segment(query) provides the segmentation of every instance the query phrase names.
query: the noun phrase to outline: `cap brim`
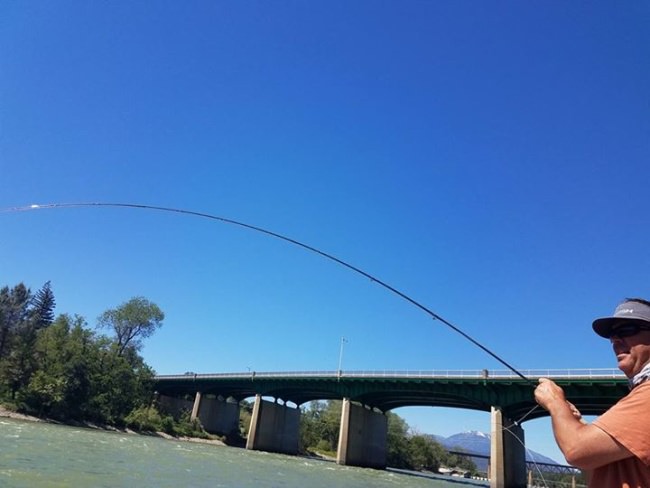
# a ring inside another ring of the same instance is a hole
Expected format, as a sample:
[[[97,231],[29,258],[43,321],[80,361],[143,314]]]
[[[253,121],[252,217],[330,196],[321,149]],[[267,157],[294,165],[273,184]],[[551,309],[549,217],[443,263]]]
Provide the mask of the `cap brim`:
[[[619,322],[624,321],[619,317],[607,317],[595,320],[592,325],[593,330],[601,337],[608,338],[610,334],[609,333],[612,327]]]
[[[598,319],[593,322],[592,327],[595,332],[602,337],[609,338],[612,327],[621,323],[626,322],[643,322],[650,323],[645,317],[634,317],[630,316],[626,317],[622,317],[607,317]]]

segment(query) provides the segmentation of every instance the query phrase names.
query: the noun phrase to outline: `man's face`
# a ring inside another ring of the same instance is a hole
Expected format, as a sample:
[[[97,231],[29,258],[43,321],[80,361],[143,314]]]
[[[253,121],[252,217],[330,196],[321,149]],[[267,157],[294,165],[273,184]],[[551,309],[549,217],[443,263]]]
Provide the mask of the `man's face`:
[[[612,330],[612,335],[610,338],[611,343],[618,362],[618,367],[629,379],[637,374],[644,366],[650,362],[650,330],[639,330],[636,334],[621,337],[615,332],[620,328],[623,330],[622,326],[615,326]]]

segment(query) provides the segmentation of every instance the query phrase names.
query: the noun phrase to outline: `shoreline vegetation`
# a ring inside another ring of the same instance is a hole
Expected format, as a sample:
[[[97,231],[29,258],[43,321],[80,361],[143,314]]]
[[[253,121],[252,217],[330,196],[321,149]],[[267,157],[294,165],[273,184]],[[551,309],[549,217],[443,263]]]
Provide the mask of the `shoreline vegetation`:
[[[228,444],[216,436],[208,434],[209,438],[188,436],[183,435],[175,436],[162,431],[137,431],[127,427],[121,428],[113,426],[96,424],[91,422],[71,421],[65,422],[53,419],[46,418],[42,418],[14,411],[0,404],[0,419],[5,418],[21,421],[78,427],[94,430],[112,432],[116,432],[133,435],[152,436],[158,437],[163,439],[227,447],[236,447],[238,446]],[[300,455],[303,457],[314,458],[326,461],[336,461],[335,457],[326,454],[310,451]]]
[[[145,341],[163,325],[164,313],[156,304],[141,296],[134,297],[118,306],[107,310],[98,317],[93,329],[82,316],[65,314],[54,315],[55,299],[51,284],[47,282],[35,293],[22,283],[0,288],[0,394],[1,416],[22,420],[30,420],[144,435],[152,435],[176,440],[236,447],[244,447],[254,406],[245,399],[241,400],[239,427],[223,436],[207,434],[199,419],[192,419],[189,411],[170,412],[158,403],[153,381],[154,371],[140,354]],[[437,472],[440,466],[457,466],[473,473],[477,467],[465,457],[452,455],[430,436],[414,433],[402,418],[387,411],[387,464],[394,468]],[[341,406],[341,400],[316,400],[301,406],[299,440],[299,452],[301,456],[328,459],[337,452]]]
[[[184,436],[186,435],[175,436],[162,431],[137,431],[127,427],[121,428],[113,426],[96,424],[91,422],[75,421],[67,421],[65,422],[48,418],[43,418],[14,411],[0,404],[0,419],[5,418],[20,421],[77,427],[93,430],[111,432],[117,432],[131,435],[152,436],[167,440],[204,444],[216,446],[237,448],[238,446],[228,444],[216,436],[207,433],[208,438],[202,437]],[[336,461],[335,457],[311,450],[298,456],[332,462]]]
[[[137,431],[127,427],[121,428],[108,425],[102,425],[90,422],[76,421],[63,421],[47,418],[43,418],[14,411],[0,404],[0,418],[6,418],[14,420],[70,426],[110,432],[117,432],[134,435],[153,436],[168,440],[172,440],[221,446],[232,447],[228,445],[216,436],[209,435],[209,438],[185,436],[174,436],[162,431]]]

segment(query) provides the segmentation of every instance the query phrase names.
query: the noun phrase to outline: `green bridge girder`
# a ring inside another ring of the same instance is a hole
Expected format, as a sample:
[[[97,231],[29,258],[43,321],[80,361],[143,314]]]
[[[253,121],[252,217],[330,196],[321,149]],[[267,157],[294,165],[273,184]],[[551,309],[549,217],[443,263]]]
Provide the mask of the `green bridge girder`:
[[[341,374],[335,372],[313,373],[254,373],[161,375],[154,378],[155,390],[160,394],[177,397],[192,397],[198,390],[204,395],[213,395],[225,398],[231,397],[238,401],[257,395],[294,403],[298,406],[310,401],[347,398],[384,412],[401,407],[414,406],[450,407],[490,412],[492,406],[500,408],[507,417],[516,421],[525,416],[525,421],[548,415],[542,408],[531,409],[536,405],[533,393],[538,378],[529,376],[529,382],[517,376],[503,377],[492,377],[485,372],[481,374],[461,376],[418,375],[408,374],[356,373],[352,372]],[[585,415],[600,415],[628,392],[627,379],[621,375],[552,377],[554,381],[564,388],[567,398]]]

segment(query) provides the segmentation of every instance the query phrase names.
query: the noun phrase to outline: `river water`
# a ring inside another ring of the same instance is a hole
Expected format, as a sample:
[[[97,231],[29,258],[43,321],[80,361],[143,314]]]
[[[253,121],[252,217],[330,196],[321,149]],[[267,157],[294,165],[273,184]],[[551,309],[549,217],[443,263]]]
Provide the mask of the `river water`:
[[[178,441],[138,435],[99,431],[51,424],[0,419],[0,487],[50,488],[77,487],[171,487],[306,488],[360,488],[364,487],[385,488],[456,488],[487,485],[471,480],[414,476],[395,472],[340,466],[330,462],[298,457],[286,456],[235,448]]]

